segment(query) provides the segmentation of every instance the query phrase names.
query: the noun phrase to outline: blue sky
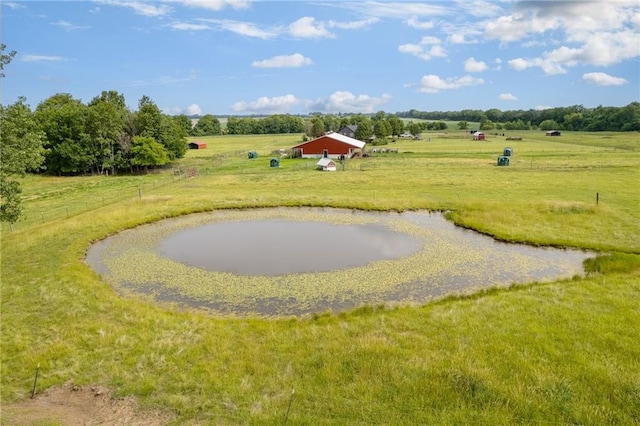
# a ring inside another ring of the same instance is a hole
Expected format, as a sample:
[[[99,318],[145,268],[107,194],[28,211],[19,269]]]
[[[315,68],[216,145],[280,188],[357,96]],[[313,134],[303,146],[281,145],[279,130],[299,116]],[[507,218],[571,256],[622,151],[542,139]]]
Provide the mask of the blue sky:
[[[637,0],[555,1],[489,1],[481,0],[412,2],[360,1],[136,0],[54,1],[2,1],[2,43],[18,53],[6,68],[1,83],[2,104],[7,105],[24,95],[32,108],[56,93],[68,93],[86,103],[106,89],[123,93],[128,105],[135,110],[139,99],[146,94],[167,114],[196,114],[231,115],[320,112],[331,113],[422,111],[449,111],[497,108],[501,110],[536,109],[582,104],[586,107],[623,106],[640,99],[640,5]]]

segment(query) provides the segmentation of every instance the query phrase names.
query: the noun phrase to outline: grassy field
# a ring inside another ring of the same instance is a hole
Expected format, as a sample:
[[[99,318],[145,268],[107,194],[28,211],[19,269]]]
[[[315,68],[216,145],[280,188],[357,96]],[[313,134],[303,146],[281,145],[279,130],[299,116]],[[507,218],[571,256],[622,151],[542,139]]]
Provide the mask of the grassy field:
[[[23,182],[26,218],[12,227],[2,224],[1,394],[3,405],[29,397],[36,365],[40,364],[40,390],[72,379],[79,384],[98,383],[113,388],[117,396],[134,395],[146,409],[164,409],[176,424],[266,424],[401,424],[640,424],[640,314],[640,140],[637,133],[565,133],[560,137],[545,137],[543,132],[508,132],[524,139],[514,142],[489,133],[487,141],[475,142],[461,131],[424,134],[422,141],[398,141],[388,145],[399,153],[380,153],[347,162],[344,169],[331,174],[315,171],[315,161],[282,158],[279,169],[268,167],[272,151],[299,143],[302,135],[228,136],[205,138],[207,149],[190,151],[178,164],[145,176],[27,177]],[[472,296],[446,298],[420,307],[365,306],[351,312],[276,319],[218,317],[211,314],[158,305],[148,300],[121,298],[82,261],[89,243],[122,229],[172,216],[221,208],[247,208],[274,206],[328,206],[369,210],[426,209],[444,211],[452,221],[503,240],[600,251],[603,255],[587,264],[588,276],[565,281],[489,290]],[[515,152],[508,167],[496,167],[496,159],[507,145]],[[258,151],[258,159],[247,159],[248,150]],[[12,424],[12,419],[2,415],[2,424]]]

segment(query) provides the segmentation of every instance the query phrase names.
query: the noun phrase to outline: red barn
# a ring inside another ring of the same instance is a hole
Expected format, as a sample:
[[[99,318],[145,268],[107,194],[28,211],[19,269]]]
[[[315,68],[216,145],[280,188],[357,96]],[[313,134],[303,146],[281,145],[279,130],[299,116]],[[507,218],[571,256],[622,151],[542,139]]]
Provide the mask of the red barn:
[[[204,149],[207,147],[206,143],[198,141],[193,141],[195,142],[190,142],[188,145],[190,149]]]
[[[362,152],[365,146],[365,142],[337,133],[329,133],[312,140],[297,145],[291,148],[300,153],[301,158],[339,158],[344,155],[345,157],[350,158],[354,155]]]

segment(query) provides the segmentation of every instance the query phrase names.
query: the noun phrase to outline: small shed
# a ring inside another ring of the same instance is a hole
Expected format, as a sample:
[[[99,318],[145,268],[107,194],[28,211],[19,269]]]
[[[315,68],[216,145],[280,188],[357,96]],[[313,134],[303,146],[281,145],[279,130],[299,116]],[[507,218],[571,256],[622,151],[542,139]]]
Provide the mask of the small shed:
[[[513,148],[509,147],[505,147],[503,151],[503,156],[505,156],[509,157],[513,155],[514,153],[514,152]]]
[[[317,163],[317,168],[326,171],[336,171],[336,164],[332,159],[328,158],[321,158]]]
[[[206,143],[198,141],[193,141],[188,144],[189,149],[204,149],[207,147]]]
[[[498,156],[497,165],[500,166],[508,166],[510,161],[508,156],[500,156],[499,158]]]
[[[274,157],[270,159],[270,167],[279,167],[280,163],[280,159]]]
[[[485,134],[482,132],[478,132],[480,131],[473,133],[473,140],[485,140]]]
[[[560,136],[561,134],[561,132],[556,130],[551,130],[546,132],[546,136]]]
[[[255,151],[249,151],[248,153],[248,157],[249,159],[253,159],[258,157],[258,153]]]

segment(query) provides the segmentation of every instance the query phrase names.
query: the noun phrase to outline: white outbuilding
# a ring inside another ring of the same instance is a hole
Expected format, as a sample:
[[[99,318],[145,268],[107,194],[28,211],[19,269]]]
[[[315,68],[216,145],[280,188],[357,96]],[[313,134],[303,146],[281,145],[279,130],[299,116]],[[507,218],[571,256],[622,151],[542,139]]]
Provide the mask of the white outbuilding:
[[[328,158],[321,158],[317,163],[317,168],[326,171],[336,171],[336,164],[332,159]]]

